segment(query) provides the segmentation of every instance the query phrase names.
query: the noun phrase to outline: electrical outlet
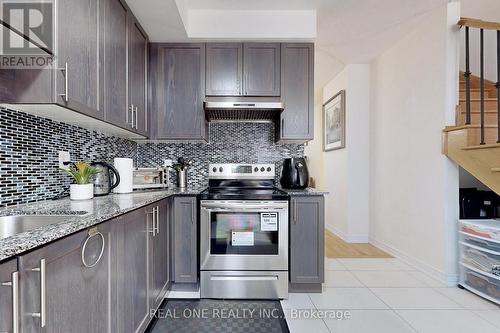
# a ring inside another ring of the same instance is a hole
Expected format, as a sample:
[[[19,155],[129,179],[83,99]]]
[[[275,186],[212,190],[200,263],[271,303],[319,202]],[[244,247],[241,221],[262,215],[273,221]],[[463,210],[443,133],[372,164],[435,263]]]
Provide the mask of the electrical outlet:
[[[70,165],[64,165],[64,162],[70,162],[71,160],[70,153],[66,151],[59,151],[59,168],[67,170],[69,170]]]

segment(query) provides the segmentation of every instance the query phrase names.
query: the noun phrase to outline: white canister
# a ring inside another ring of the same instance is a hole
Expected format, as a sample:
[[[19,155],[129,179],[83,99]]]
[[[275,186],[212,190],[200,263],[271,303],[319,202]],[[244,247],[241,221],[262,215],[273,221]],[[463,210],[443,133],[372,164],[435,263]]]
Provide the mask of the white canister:
[[[73,200],[88,200],[93,198],[94,196],[94,184],[90,183],[92,184],[71,184],[70,187],[70,199]]]
[[[134,171],[133,163],[133,159],[129,158],[114,158],[114,166],[118,172],[120,176],[120,182],[118,186],[112,191],[115,193],[131,193],[133,190],[133,169]]]

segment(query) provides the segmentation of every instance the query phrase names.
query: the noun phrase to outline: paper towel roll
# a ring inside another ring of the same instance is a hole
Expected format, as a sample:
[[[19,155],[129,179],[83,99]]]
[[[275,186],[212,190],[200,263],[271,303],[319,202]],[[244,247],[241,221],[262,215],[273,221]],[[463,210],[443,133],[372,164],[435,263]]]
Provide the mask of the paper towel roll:
[[[133,190],[133,159],[127,158],[114,158],[114,166],[117,170],[120,176],[120,182],[118,186],[114,189],[114,193],[131,193]]]

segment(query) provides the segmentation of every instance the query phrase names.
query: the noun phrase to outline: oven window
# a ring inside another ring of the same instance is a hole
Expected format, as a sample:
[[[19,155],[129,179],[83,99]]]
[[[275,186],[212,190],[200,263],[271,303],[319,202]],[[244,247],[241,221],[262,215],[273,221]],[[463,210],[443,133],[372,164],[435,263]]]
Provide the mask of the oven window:
[[[254,212],[237,213],[233,212],[211,212],[210,254],[230,254],[265,255],[278,255],[278,240],[279,214],[276,212],[268,212],[264,213]]]

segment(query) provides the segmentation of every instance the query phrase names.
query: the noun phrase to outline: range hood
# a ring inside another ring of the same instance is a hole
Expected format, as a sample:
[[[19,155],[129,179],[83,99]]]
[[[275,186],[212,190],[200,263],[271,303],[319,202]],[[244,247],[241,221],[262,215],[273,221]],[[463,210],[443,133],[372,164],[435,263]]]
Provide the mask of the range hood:
[[[212,121],[245,121],[250,122],[273,121],[278,117],[285,107],[279,98],[271,98],[257,97],[253,98],[249,97],[230,98],[224,97],[207,97],[204,102],[204,107],[207,120]]]

